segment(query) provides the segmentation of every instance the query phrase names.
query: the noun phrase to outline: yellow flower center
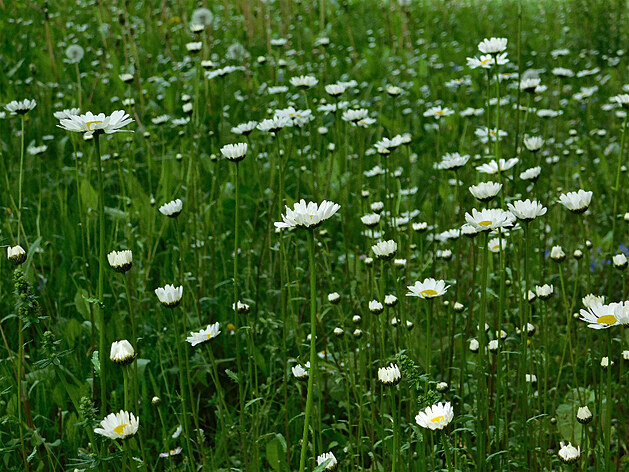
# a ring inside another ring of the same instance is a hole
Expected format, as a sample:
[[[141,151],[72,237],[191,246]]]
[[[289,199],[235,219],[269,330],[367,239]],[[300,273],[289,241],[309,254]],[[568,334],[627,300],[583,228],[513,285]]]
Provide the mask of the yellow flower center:
[[[236,330],[235,329],[235,325],[231,323],[230,322],[227,326],[227,330],[232,331]]]
[[[492,221],[490,220],[486,220],[479,222],[479,226],[486,227],[488,227],[492,225]]]
[[[440,423],[440,424],[445,421],[445,420],[444,416],[439,416],[432,418],[430,421],[434,423]]]
[[[435,111],[435,114],[438,115],[444,115],[445,113],[445,112],[441,110],[439,110]]]
[[[102,123],[102,121],[89,121],[91,122],[86,122],[86,126],[89,131],[92,131],[92,129],[91,127],[93,124]]]
[[[497,250],[501,247],[499,246],[501,245],[497,244],[493,246],[492,249]]]
[[[422,291],[419,293],[425,297],[430,296],[434,296],[438,295],[438,292],[432,289],[427,289]]]
[[[211,333],[208,333],[207,336],[208,339],[211,339],[212,335]]]
[[[122,436],[124,431],[124,428],[129,425],[127,424],[123,424],[116,426],[113,430],[114,432],[120,436]]]
[[[608,325],[612,325],[616,323],[618,321],[617,320],[614,315],[605,315],[598,318],[597,319],[597,323],[602,324]]]
[[[310,221],[313,221],[314,215],[310,215]]]
[[[482,60],[480,61],[482,65],[487,65],[489,63],[489,59],[484,59],[486,60]]]

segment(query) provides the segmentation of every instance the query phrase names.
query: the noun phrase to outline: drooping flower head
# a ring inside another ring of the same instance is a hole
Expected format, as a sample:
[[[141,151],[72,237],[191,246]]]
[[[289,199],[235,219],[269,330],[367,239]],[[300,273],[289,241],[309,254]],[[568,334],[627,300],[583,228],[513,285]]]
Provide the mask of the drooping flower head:
[[[181,301],[183,293],[183,286],[176,287],[173,285],[168,284],[163,287],[155,288],[155,292],[160,302],[165,306],[169,308],[173,308],[179,305]]]
[[[25,99],[24,100],[18,101],[14,100],[7,104],[5,108],[13,114],[18,114],[23,115],[35,108],[37,104],[35,100]]]
[[[478,44],[478,48],[481,53],[486,54],[497,54],[502,52],[506,50],[508,39],[506,38],[500,38],[492,37],[488,39],[485,39]]]
[[[515,217],[526,222],[534,220],[536,218],[545,214],[547,210],[542,204],[534,200],[527,199],[523,201],[519,200],[513,203],[508,203],[508,208]]]
[[[577,214],[585,212],[588,208],[590,204],[593,193],[592,191],[585,191],[581,189],[576,192],[570,192],[566,194],[561,194],[559,198],[559,203],[572,212]]]
[[[112,343],[110,351],[110,360],[115,363],[119,365],[124,366],[132,363],[136,356],[136,354],[132,345],[128,340],[125,339],[120,341],[116,341]]]

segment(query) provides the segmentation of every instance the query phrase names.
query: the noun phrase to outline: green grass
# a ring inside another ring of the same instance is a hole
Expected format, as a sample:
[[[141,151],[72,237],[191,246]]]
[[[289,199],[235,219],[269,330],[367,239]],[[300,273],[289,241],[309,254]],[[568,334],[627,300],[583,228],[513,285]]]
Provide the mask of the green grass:
[[[500,80],[500,128],[509,134],[499,145],[483,145],[473,132],[482,126],[496,127],[496,106],[486,104],[498,91],[483,69],[469,70],[465,58],[479,55],[476,45],[486,37],[507,37],[509,62],[499,72],[518,73],[518,1],[417,1],[402,9],[397,2],[209,1],[214,23],[196,36],[187,28],[197,2],[49,2],[47,6],[15,0],[0,0],[0,104],[30,97],[38,106],[25,116],[23,137],[20,118],[7,112],[0,120],[0,235],[3,247],[22,244],[29,257],[18,269],[3,257],[0,262],[0,469],[9,471],[122,470],[292,471],[299,467],[308,386],[292,376],[291,367],[309,361],[312,305],[316,312],[316,373],[312,380],[312,410],[304,470],[315,470],[317,456],[332,450],[342,471],[416,471],[448,469],[464,471],[547,470],[622,471],[629,467],[626,386],[628,337],[621,326],[598,332],[575,318],[586,294],[605,295],[607,303],[627,300],[626,272],[611,267],[611,255],[628,251],[626,169],[620,170],[620,192],[615,191],[624,117],[601,107],[623,91],[627,72],[627,2],[586,0],[521,2],[521,70],[538,69],[545,90],[530,101],[523,92],[521,105],[562,112],[554,119],[516,111],[518,80],[513,75]],[[505,252],[483,254],[483,237],[438,241],[434,236],[459,226],[471,208],[500,208],[523,198],[538,198],[549,211],[520,230],[510,232]],[[101,136],[104,211],[100,212],[97,158],[93,142],[58,127],[53,112],[80,105],[83,112],[107,113],[123,108],[136,120],[121,133]],[[339,202],[341,210],[314,231],[314,268],[309,261],[308,230],[275,232],[285,208],[301,200]],[[282,129],[277,136],[255,130],[247,138],[231,133],[231,127],[252,120],[261,121],[287,106],[311,110],[315,119],[305,126]],[[376,124],[361,129],[316,108],[336,101],[323,90],[328,83],[356,80],[339,99],[368,110]],[[103,265],[103,325],[99,316],[99,216],[104,216],[104,251],[132,249],[134,267],[124,276]],[[137,435],[126,441],[114,441],[92,432],[106,415],[126,408],[141,419]],[[452,403],[455,415],[444,436],[420,428],[413,419],[419,411],[439,401]],[[431,276],[451,284],[445,295],[429,302],[406,296],[408,286]],[[386,213],[372,233],[359,220],[377,200],[396,217],[418,209],[410,222],[394,228]],[[488,341],[504,330],[498,353],[473,354],[468,347],[482,318],[489,324]],[[594,191],[590,210],[576,216],[557,203],[560,194],[581,189]],[[467,189],[471,184],[500,178],[504,189],[490,204],[477,203]],[[129,339],[138,357],[126,370],[107,359],[112,341]],[[375,259],[370,246],[380,239],[395,239],[404,267]],[[162,308],[153,290],[166,284],[184,285],[183,298],[179,308]],[[221,157],[221,146],[247,141],[248,154],[240,164],[237,202],[234,164]],[[497,155],[521,161],[499,177],[481,174],[474,169]],[[458,173],[432,168],[447,151],[472,156]],[[375,152],[374,143],[407,132],[413,139],[385,157]],[[403,381],[393,388],[378,384],[377,369],[398,362]],[[219,321],[221,335],[193,348],[184,337]],[[561,441],[581,446],[581,459],[573,466],[562,465],[557,454]],[[554,285],[554,296],[528,304],[518,294],[546,283]],[[394,293],[400,302],[377,316],[369,312],[368,302]],[[199,63],[211,59],[219,67],[243,67],[222,77],[208,79]],[[162,215],[157,208],[180,197],[184,210],[175,220]],[[314,75],[319,84],[303,92],[289,83],[291,76]],[[542,136],[546,142],[538,155],[525,150],[522,136]],[[171,120],[184,117],[182,96],[189,95],[194,108],[189,123],[175,127]],[[438,121],[422,114],[436,104],[457,112]],[[543,168],[537,183],[521,181],[519,173],[538,164]],[[550,73],[556,66],[594,73],[561,79]],[[587,427],[576,422],[576,410],[586,404],[595,416]],[[77,65],[66,58],[67,46],[82,45],[85,55]],[[547,256],[554,245],[561,245],[568,257],[558,265]],[[234,290],[235,219],[238,223],[238,290]],[[250,305],[251,312],[238,314],[232,308],[235,297]],[[185,44],[202,40],[202,52],[191,57]],[[526,320],[535,324],[536,332],[526,337],[519,329]],[[486,111],[475,118],[460,115],[468,106]],[[469,77],[469,84],[450,89],[445,82]],[[575,97],[582,87],[598,87],[588,98]],[[601,357],[609,355],[615,364],[608,370],[600,368]],[[388,84],[403,88],[398,98],[386,94]],[[287,92],[269,95],[266,88],[285,84]],[[36,156],[25,150],[44,143],[48,149]],[[179,446],[182,452],[169,459],[158,455]],[[159,126],[150,120],[165,113],[172,118]],[[378,165],[387,172],[370,177],[363,174]],[[411,223],[427,222],[428,232],[415,231]],[[332,291],[341,294],[338,306],[327,301]],[[19,178],[23,201],[18,232]],[[524,382],[529,372],[537,376],[536,386]],[[443,250],[452,250],[452,260],[436,257]],[[16,380],[23,368],[21,403]],[[134,75],[131,84],[119,79],[125,71]],[[285,46],[270,46],[276,38],[287,38]],[[570,50],[566,56],[552,56],[560,47]],[[327,36],[329,47],[313,44]]]

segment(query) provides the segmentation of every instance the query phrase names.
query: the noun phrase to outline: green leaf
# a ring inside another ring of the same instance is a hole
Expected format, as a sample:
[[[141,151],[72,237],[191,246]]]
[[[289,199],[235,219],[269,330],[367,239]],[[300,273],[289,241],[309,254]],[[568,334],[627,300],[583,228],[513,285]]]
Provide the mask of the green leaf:
[[[228,369],[226,369],[225,372],[231,380],[237,384],[239,383],[239,379],[236,373]]]
[[[285,464],[286,450],[286,444],[284,439],[282,435],[277,434],[273,439],[266,443],[266,459],[270,466],[274,471],[279,472],[285,469],[284,464]]]

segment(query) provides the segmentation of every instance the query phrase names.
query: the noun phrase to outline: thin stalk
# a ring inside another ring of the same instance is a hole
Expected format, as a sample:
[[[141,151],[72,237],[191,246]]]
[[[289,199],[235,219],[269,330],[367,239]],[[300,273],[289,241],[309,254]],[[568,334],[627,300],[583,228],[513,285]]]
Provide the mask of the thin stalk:
[[[316,295],[315,291],[316,279],[314,261],[315,242],[314,241],[314,232],[309,229],[308,234],[309,270],[310,270],[310,313],[311,321],[310,356],[310,364],[304,425],[301,451],[299,472],[304,472],[305,468],[307,446],[308,444],[308,431],[313,403],[313,393],[314,381],[316,374]]]
[[[99,220],[99,253],[97,299],[96,309],[100,325],[99,338],[100,369],[101,411],[106,412],[107,408],[106,367],[107,363],[102,361],[105,351],[105,316],[103,307],[104,303],[104,274],[106,262],[105,255],[105,224],[104,201],[104,189],[102,165],[100,148],[99,133],[95,133],[93,136],[96,153],[99,200],[98,198]]]
[[[612,425],[611,427],[612,410],[613,406],[611,385],[612,371],[611,365],[612,361],[612,333],[609,328],[607,331],[607,347],[608,365],[606,371],[606,409],[605,414],[606,424],[604,441],[605,453],[604,451],[605,463],[605,471],[612,471],[611,446],[611,437]]]
[[[448,472],[454,472],[455,468],[454,470],[452,459],[452,453],[449,442],[448,442],[446,433],[442,430],[441,431],[441,437],[444,449],[444,452],[446,457],[446,461]]]
[[[18,214],[17,237],[17,244],[21,243],[20,237],[21,231],[22,202],[23,171],[24,154],[25,126],[25,116],[23,113],[21,116],[21,139],[20,162],[19,172],[18,191]]]
[[[488,241],[489,232],[485,231],[483,239],[483,256],[481,278],[481,300],[478,321],[478,336],[480,347],[479,351],[478,376],[478,382],[479,382],[477,394],[478,414],[478,429],[477,433],[478,445],[478,455],[477,470],[481,471],[485,470],[486,449],[486,444],[488,428],[487,419],[487,407],[486,403],[487,399],[486,379],[487,371],[487,346],[485,326],[486,321],[487,301],[488,269],[488,256],[489,252]]]
[[[612,235],[610,252],[614,252],[616,245],[616,236],[618,205],[621,192],[620,182],[621,176],[621,171],[624,153],[625,139],[627,128],[629,115],[625,116],[621,137],[620,154],[619,152],[614,191],[614,200],[612,216],[613,220],[612,227]]]

